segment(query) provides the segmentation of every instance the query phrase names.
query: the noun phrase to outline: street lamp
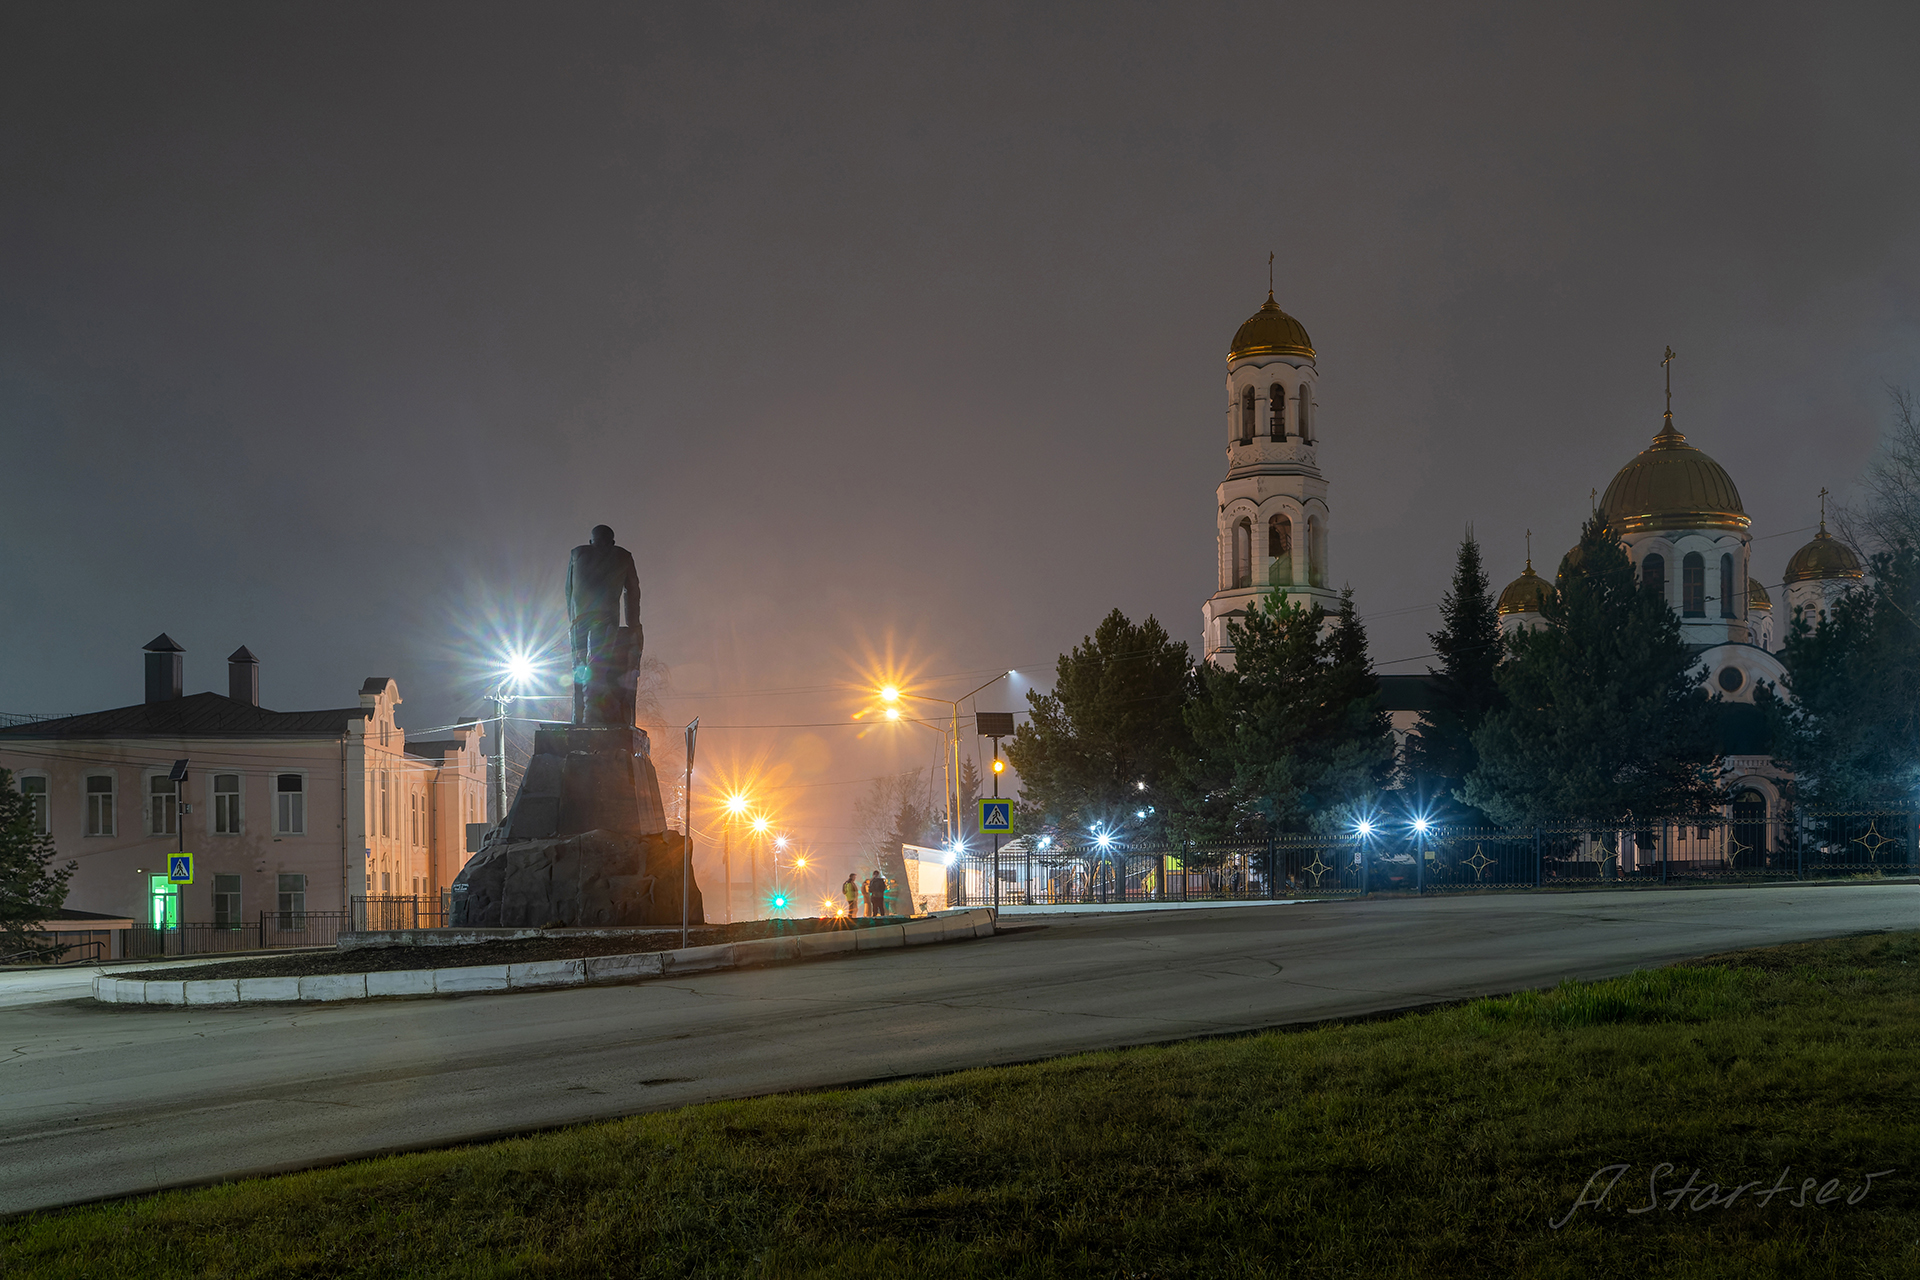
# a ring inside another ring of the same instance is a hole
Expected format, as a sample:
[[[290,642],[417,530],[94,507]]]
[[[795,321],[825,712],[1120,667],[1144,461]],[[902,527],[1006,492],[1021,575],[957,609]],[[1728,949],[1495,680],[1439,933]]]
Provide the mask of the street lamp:
[[[993,678],[958,698],[949,700],[908,693],[891,684],[883,686],[878,692],[880,699],[888,705],[885,713],[888,720],[900,720],[899,699],[906,698],[948,705],[951,711],[951,729],[948,739],[948,781],[946,802],[948,811],[948,839],[950,844],[957,843],[963,828],[958,809],[960,797],[960,704],[995,684],[1016,674],[1013,669],[996,674]]]
[[[730,851],[730,837],[733,821],[745,813],[749,803],[748,797],[742,792],[732,792],[723,800],[723,873],[727,923],[733,923],[734,884],[731,878]]]

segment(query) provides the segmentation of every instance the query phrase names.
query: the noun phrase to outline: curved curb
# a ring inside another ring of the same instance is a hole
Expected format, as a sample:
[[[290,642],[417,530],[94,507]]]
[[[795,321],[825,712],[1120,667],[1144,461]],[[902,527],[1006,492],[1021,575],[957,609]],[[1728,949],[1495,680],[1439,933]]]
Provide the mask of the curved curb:
[[[830,956],[993,936],[996,912],[985,908],[923,918],[899,925],[761,939],[659,952],[492,965],[364,973],[205,980],[147,980],[98,975],[93,981],[93,998],[103,1003],[196,1006],[214,1006],[259,1003],[327,1002],[405,996],[437,996],[621,984],[731,969],[787,963]]]

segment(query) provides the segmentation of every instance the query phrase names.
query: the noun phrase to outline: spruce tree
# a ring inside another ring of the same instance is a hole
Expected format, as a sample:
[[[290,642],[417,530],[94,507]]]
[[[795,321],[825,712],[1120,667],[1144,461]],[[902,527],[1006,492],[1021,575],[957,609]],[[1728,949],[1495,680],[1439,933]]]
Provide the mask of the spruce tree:
[[[1498,683],[1506,704],[1488,714],[1472,741],[1479,761],[1463,789],[1463,799],[1503,824],[1560,819],[1593,820],[1697,813],[1718,802],[1712,708],[1671,608],[1658,591],[1641,587],[1614,531],[1598,517],[1588,522],[1557,594],[1542,601],[1543,626],[1509,637],[1510,659],[1499,668]]]
[[[77,866],[72,861],[62,868],[51,865],[56,852],[51,835],[38,831],[33,803],[19,790],[11,771],[0,768],[0,955],[12,955],[36,947],[35,927],[61,908],[66,896],[68,880]]]
[[[1276,590],[1249,609],[1244,620],[1228,624],[1236,669],[1204,668],[1201,691],[1187,712],[1195,746],[1185,762],[1186,798],[1182,813],[1193,834],[1201,837],[1328,828],[1370,803],[1392,777],[1393,747],[1389,716],[1379,705],[1379,684],[1371,668],[1365,631],[1346,592],[1338,615],[1292,603]]]
[[[1442,629],[1428,636],[1442,665],[1428,669],[1436,707],[1422,713],[1407,740],[1406,753],[1411,785],[1443,820],[1478,820],[1483,816],[1472,810],[1462,811],[1459,793],[1478,762],[1471,738],[1489,713],[1502,703],[1496,673],[1505,651],[1497,612],[1476,539],[1469,531],[1460,544],[1453,582],[1441,605]]]
[[[1023,831],[1111,829],[1125,824],[1145,836],[1163,836],[1166,788],[1177,768],[1176,757],[1187,746],[1188,734],[1182,714],[1194,682],[1187,644],[1172,640],[1153,616],[1136,625],[1115,608],[1081,644],[1059,658],[1052,693],[1029,692],[1030,715],[1006,745],[1006,757],[1022,783],[1015,814]],[[1132,819],[1144,796],[1154,812],[1144,825]]]
[[[1903,545],[1873,557],[1870,581],[1839,599],[1823,617],[1796,616],[1791,622],[1783,654],[1791,703],[1768,699],[1783,732],[1777,732],[1775,755],[1794,770],[1796,797],[1813,808],[1841,810],[1910,806],[1920,780],[1920,555]]]

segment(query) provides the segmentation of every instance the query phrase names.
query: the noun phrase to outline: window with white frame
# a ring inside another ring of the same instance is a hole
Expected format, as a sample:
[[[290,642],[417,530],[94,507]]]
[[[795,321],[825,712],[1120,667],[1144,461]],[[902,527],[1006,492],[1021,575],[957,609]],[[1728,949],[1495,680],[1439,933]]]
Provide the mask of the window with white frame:
[[[305,797],[304,776],[296,773],[283,773],[276,776],[276,834],[305,834]]]
[[[381,837],[388,837],[390,833],[389,808],[389,775],[384,771],[379,774],[379,829]]]
[[[168,776],[158,775],[149,778],[148,817],[148,834],[156,836],[176,835],[178,831],[178,783]]]
[[[25,799],[32,831],[36,834],[46,834],[50,831],[49,792],[49,779],[43,775],[25,775],[18,778],[19,788]]]
[[[241,833],[241,776],[237,774],[216,774],[213,779],[214,833],[222,835],[237,835]]]
[[[89,775],[86,780],[86,833],[90,836],[111,836],[116,834],[115,793],[115,776],[110,774],[98,775]]]
[[[242,876],[238,874],[217,873],[213,877],[213,898],[214,922],[216,926],[234,928],[243,924],[241,901]]]
[[[279,917],[279,927],[284,930],[299,930],[305,927],[304,915],[306,910],[306,875],[281,873],[277,877],[277,898],[276,907]]]

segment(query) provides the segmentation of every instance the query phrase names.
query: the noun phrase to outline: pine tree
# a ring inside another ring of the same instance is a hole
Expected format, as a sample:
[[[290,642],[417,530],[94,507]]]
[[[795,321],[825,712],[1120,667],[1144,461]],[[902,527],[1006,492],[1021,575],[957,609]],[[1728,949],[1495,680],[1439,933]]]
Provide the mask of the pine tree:
[[[71,862],[62,868],[51,865],[56,852],[51,835],[38,831],[33,803],[19,789],[11,771],[0,768],[0,955],[11,955],[35,948],[34,927],[59,910],[65,901],[67,882],[77,865]]]
[[[1920,783],[1920,633],[1920,555],[1905,545],[1873,557],[1870,582],[1840,598],[1823,618],[1794,617],[1783,652],[1791,703],[1770,700],[1781,728],[1775,753],[1796,772],[1796,796],[1811,807],[1841,810],[1909,806]]]
[[[1410,780],[1424,802],[1436,805],[1441,815],[1457,820],[1477,821],[1482,815],[1472,811],[1448,813],[1460,800],[1459,793],[1478,761],[1471,739],[1487,715],[1502,703],[1496,672],[1505,652],[1497,613],[1477,542],[1469,531],[1460,544],[1453,582],[1441,605],[1442,629],[1428,636],[1442,664],[1438,670],[1428,668],[1437,706],[1421,714],[1405,745]]]
[[[1029,692],[1030,715],[1007,744],[1006,757],[1021,779],[1021,795],[1015,809],[1022,831],[1112,829],[1124,824],[1157,837],[1165,805],[1153,804],[1153,819],[1143,828],[1131,818],[1143,795],[1158,798],[1177,769],[1175,756],[1189,742],[1182,711],[1192,689],[1192,666],[1186,643],[1172,640],[1153,616],[1136,625],[1115,608],[1083,643],[1058,659],[1053,693]]]
[[[1236,669],[1204,668],[1201,693],[1187,711],[1194,745],[1186,760],[1184,818],[1188,834],[1203,837],[1330,827],[1370,803],[1392,777],[1393,751],[1390,717],[1379,707],[1379,684],[1371,669],[1365,631],[1346,593],[1338,615],[1292,603],[1277,590],[1249,609],[1244,621],[1228,624]]]
[[[1721,800],[1714,779],[1713,705],[1700,682],[1675,616],[1659,592],[1641,588],[1615,533],[1597,517],[1588,522],[1557,594],[1542,601],[1543,626],[1509,637],[1510,659],[1499,668],[1498,683],[1507,704],[1489,713],[1472,740],[1479,759],[1463,790],[1463,799],[1501,823],[1517,824],[1555,819],[1617,819],[1629,813],[1640,817],[1697,813]]]

